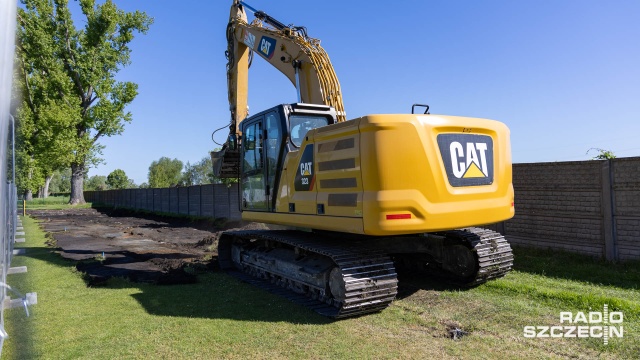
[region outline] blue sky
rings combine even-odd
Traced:
[[[587,160],[596,155],[595,151],[585,154],[592,147],[612,150],[619,157],[640,156],[640,107],[640,0],[527,0],[337,1],[251,0],[249,4],[266,12],[284,23],[307,26],[310,36],[319,38],[331,59],[341,83],[347,118],[376,113],[409,113],[413,103],[429,103],[432,113],[487,118],[503,121],[510,127],[514,163]],[[138,184],[146,181],[150,163],[164,156],[196,163],[217,146],[211,140],[211,132],[229,122],[225,68],[225,33],[231,1],[162,1],[154,0],[116,1],[118,6],[128,11],[139,9],[156,19],[147,35],[138,36],[132,44],[132,64],[121,71],[118,78],[139,83],[139,95],[129,108],[134,117],[122,136],[103,139],[105,164],[90,170],[89,175],[106,175],[119,167]],[[257,56],[250,71],[249,103],[251,114],[281,103],[296,102],[296,91],[283,76]],[[227,131],[221,131],[216,138],[221,143]]]

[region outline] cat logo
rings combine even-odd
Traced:
[[[453,173],[456,178],[480,178],[488,176],[486,161],[486,157],[487,143],[477,143],[467,142],[466,145],[466,152],[465,152],[461,143],[453,140],[450,144],[450,153]]]
[[[313,149],[314,149],[313,144],[308,144],[305,148],[300,161],[299,165],[299,169],[296,173],[294,183],[294,187],[296,191],[312,191],[314,187],[315,181],[315,177],[313,174],[313,166],[314,162]]]
[[[311,176],[312,172],[312,162],[308,162],[304,163],[301,163],[300,166],[300,170],[301,176]]]
[[[447,174],[448,179],[450,184],[455,187],[466,186],[488,185],[493,183],[493,142],[491,137],[484,135],[462,134],[440,134],[437,139],[442,158]]]
[[[276,45],[276,40],[272,38],[265,36],[263,36],[260,41],[258,51],[264,56],[268,59],[272,58],[274,54]]]

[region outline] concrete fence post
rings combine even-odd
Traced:
[[[618,259],[616,244],[616,235],[614,209],[613,171],[613,165],[611,160],[602,161],[602,169],[601,173],[602,179],[602,190],[601,194],[602,198],[602,205],[604,237],[605,258],[610,261],[614,261]]]
[[[215,218],[217,213],[216,210],[216,186],[215,184],[211,184],[211,201],[212,207],[211,211],[213,211],[213,217]]]

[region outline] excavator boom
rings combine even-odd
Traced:
[[[211,153],[214,166],[214,174],[223,178],[239,178],[239,157],[236,149],[241,136],[240,123],[249,116],[248,107],[248,72],[253,54],[257,54],[287,77],[295,87],[297,92],[297,102],[332,106],[336,111],[338,122],[345,121],[346,117],[339,82],[327,53],[322,47],[319,40],[309,37],[305,27],[287,26],[262,11],[258,11],[242,1],[234,0],[230,10],[229,22],[226,29],[227,45],[227,78],[231,120],[229,128],[230,138],[220,151]],[[255,19],[249,24],[245,9],[254,12]]]
[[[319,40],[309,37],[304,27],[287,26],[262,11],[257,11],[242,1],[233,1],[227,30],[228,60],[227,66],[229,97],[232,119],[236,134],[240,134],[238,126],[248,115],[247,108],[249,53],[257,54],[287,77],[296,88],[298,96],[297,102],[332,106],[336,110],[339,122],[346,120],[339,82],[326,51],[321,46]],[[245,9],[253,10],[255,17],[254,22],[248,23]]]

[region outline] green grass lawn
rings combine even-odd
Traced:
[[[26,209],[29,210],[54,209],[63,209],[71,207],[68,204],[71,196],[50,196],[46,198],[35,198],[32,200],[26,202]],[[17,205],[18,213],[22,214],[24,204],[22,200],[20,200]],[[87,203],[80,205],[74,205],[73,208],[90,208],[92,203]]]
[[[72,262],[63,259],[46,247],[44,234],[33,219],[26,217],[23,222],[27,237],[26,255],[15,257],[11,266],[28,266],[28,273],[9,275],[8,283],[23,293],[38,292],[38,304],[31,306],[31,317],[26,318],[23,309],[5,310],[5,325],[10,337],[5,343],[2,356],[6,359],[111,359],[119,358],[164,359],[244,359],[317,358],[374,359],[386,358],[419,359],[463,358],[480,359],[511,359],[582,358],[637,359],[640,352],[640,267],[638,263],[611,264],[571,254],[516,249],[516,269],[503,278],[472,289],[451,288],[427,279],[408,279],[398,300],[381,313],[339,321],[331,321],[286,300],[247,285],[219,272],[199,274],[199,283],[174,286],[158,286],[131,283],[123,280],[111,280],[106,287],[88,288]],[[523,337],[523,326],[560,325],[560,311],[601,311],[604,303],[614,310],[624,311],[624,338],[613,338],[606,347],[600,339],[555,338],[533,339]],[[458,341],[447,338],[447,325],[457,326],[470,333]]]

